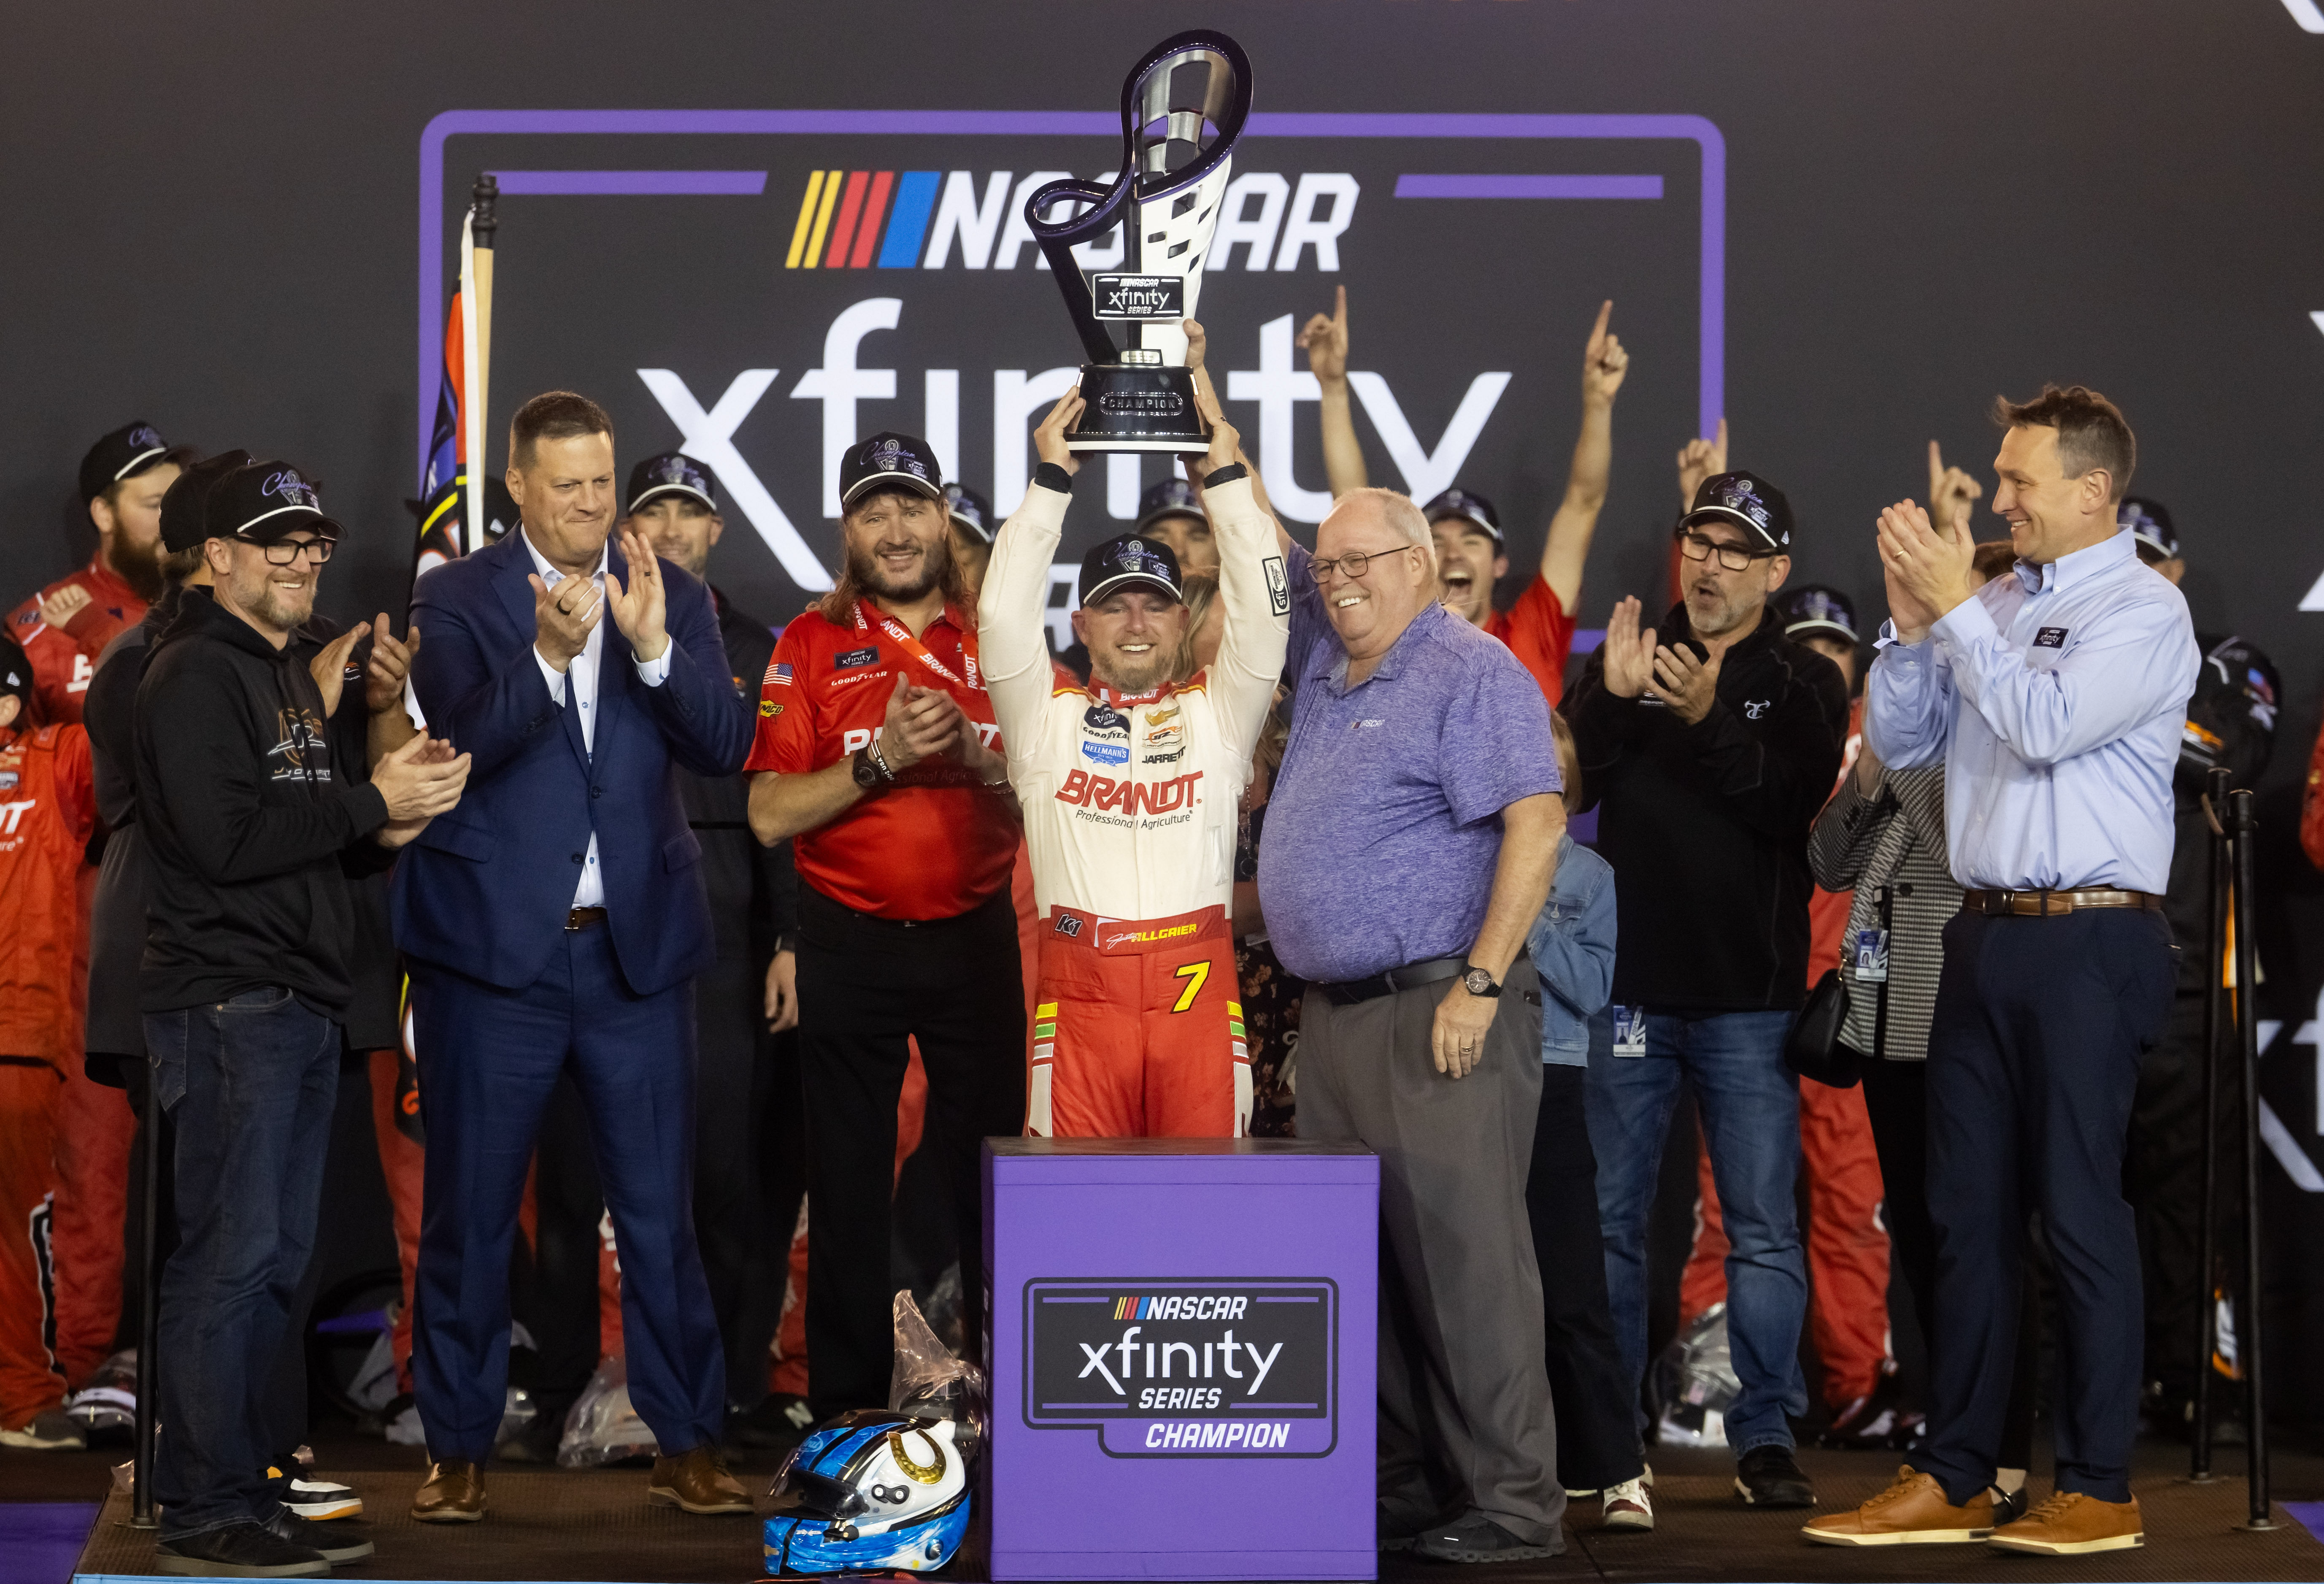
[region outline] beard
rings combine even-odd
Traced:
[[[1158,644],[1143,657],[1126,657],[1117,650],[1102,653],[1094,649],[1090,652],[1093,675],[1119,695],[1138,695],[1157,689],[1176,671],[1176,650]]]
[[[310,576],[300,588],[290,592],[277,587],[270,575],[272,568],[261,567],[261,576],[231,576],[226,592],[235,606],[264,626],[285,634],[297,630],[312,616],[317,582]]]
[[[159,599],[165,584],[161,566],[161,552],[159,539],[144,543],[132,542],[124,534],[115,533],[110,548],[109,562],[114,572],[149,604]]]
[[[877,546],[849,549],[847,580],[868,594],[884,599],[905,603],[920,599],[945,584],[953,565],[948,534],[931,545],[918,547],[923,552],[917,572],[892,574],[881,563]]]

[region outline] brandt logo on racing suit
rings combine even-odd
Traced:
[[[1033,1430],[1096,1430],[1103,1451],[1113,1457],[1314,1457],[1327,1454],[1336,1442],[1337,1287],[1329,1279],[1115,1281],[1036,1279],[1024,1285],[1024,1423]]]
[[[1167,814],[1186,809],[1201,801],[1196,787],[1204,774],[1200,770],[1151,783],[1139,783],[1127,777],[1118,780],[1076,769],[1069,772],[1055,795],[1056,800],[1081,808],[1117,811],[1128,815]]]

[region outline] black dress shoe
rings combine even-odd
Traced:
[[[1769,1508],[1804,1508],[1816,1505],[1812,1486],[1796,1462],[1791,1447],[1769,1445],[1753,1449],[1740,1457],[1734,1486],[1737,1494],[1747,1505]]]
[[[265,1578],[316,1577],[327,1575],[331,1565],[313,1548],[287,1541],[257,1522],[247,1522],[157,1543],[154,1555],[156,1570],[164,1573],[205,1577]]]
[[[367,1524],[347,1520],[336,1521],[328,1525],[301,1516],[285,1508],[264,1526],[281,1540],[315,1551],[327,1562],[336,1565],[370,1558],[375,1551]]]

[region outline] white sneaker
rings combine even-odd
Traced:
[[[1601,1526],[1609,1530],[1651,1531],[1655,1527],[1649,1487],[1650,1473],[1603,1490]]]
[[[42,1450],[81,1450],[87,1447],[86,1435],[60,1407],[38,1414],[22,1426],[13,1429],[0,1428],[0,1446]]]

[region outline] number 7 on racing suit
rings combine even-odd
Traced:
[[[1028,1098],[1029,1130],[1038,1137],[1244,1137],[1251,1110],[1250,1075],[1228,918],[1240,800],[1287,646],[1288,592],[1270,518],[1259,509],[1245,468],[1233,464],[1235,432],[1209,410],[1216,432],[1209,456],[1205,499],[1220,547],[1223,633],[1215,664],[1182,680],[1176,676],[1186,621],[1175,555],[1160,541],[1125,534],[1085,558],[1074,624],[1093,659],[1088,686],[1058,686],[1044,643],[1044,608],[1075,464],[1062,437],[1081,408],[1069,392],[1035,436],[1043,461],[1019,507],[999,532],[980,598],[979,625],[989,691],[1026,821],[1041,940]]]

